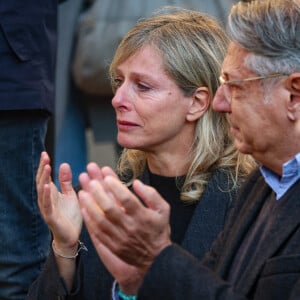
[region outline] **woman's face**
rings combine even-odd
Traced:
[[[117,139],[119,144],[126,148],[134,148],[149,152],[162,151],[174,151],[184,143],[190,143],[193,139],[193,133],[196,122],[192,125],[193,130],[191,130],[191,124],[187,121],[186,116],[192,101],[192,96],[184,96],[182,92],[176,84],[165,72],[163,66],[163,59],[158,51],[153,46],[145,46],[140,51],[117,66],[115,81],[117,88],[112,104],[116,112],[118,132]]]

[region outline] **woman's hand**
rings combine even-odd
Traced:
[[[51,172],[50,159],[47,153],[42,152],[39,167],[37,172],[36,181],[38,197],[38,203],[42,216],[52,232],[56,248],[65,255],[72,255],[76,252],[79,238],[82,226],[82,219],[77,196],[72,185],[72,174],[70,166],[65,163],[60,166],[59,173],[59,180],[61,189],[60,193],[51,178]]]

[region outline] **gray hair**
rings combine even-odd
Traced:
[[[247,3],[241,2],[233,6],[228,20],[228,34],[232,41],[238,44],[250,52],[245,61],[245,65],[254,72],[260,75],[264,75],[272,73],[291,73],[300,71],[300,0],[255,0]]]

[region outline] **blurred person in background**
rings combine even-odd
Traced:
[[[54,0],[29,1],[17,0],[1,1],[0,8],[0,130],[0,178],[0,235],[1,239],[0,256],[0,300],[23,300],[31,283],[38,275],[49,252],[50,240],[50,233],[38,210],[35,177],[41,152],[45,150],[45,138],[49,119],[54,110],[54,91],[56,52],[57,18],[58,1]]]

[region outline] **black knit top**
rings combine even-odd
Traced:
[[[180,199],[180,188],[182,185],[185,177],[167,177],[154,174],[149,172],[150,185],[154,187],[171,206],[170,222],[171,230],[171,237],[172,241],[176,243],[181,244],[184,237],[185,232],[188,226],[194,212],[197,203],[186,203]]]

